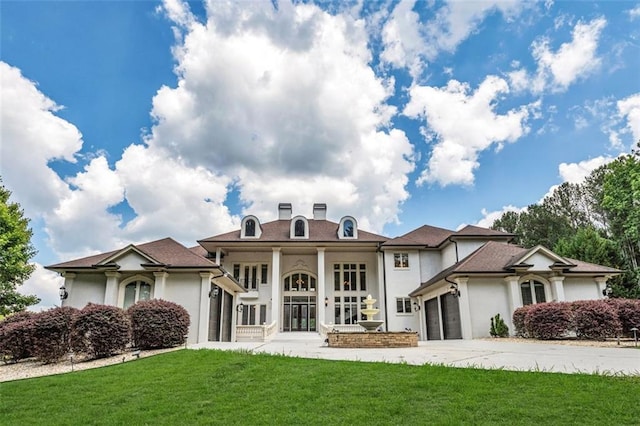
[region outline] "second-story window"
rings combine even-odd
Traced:
[[[256,224],[254,220],[252,219],[248,219],[245,223],[245,236],[250,237],[255,237],[256,229]]]
[[[295,222],[294,229],[294,236],[297,237],[304,237],[305,235],[305,224],[303,220],[298,220]]]
[[[408,253],[394,253],[394,268],[409,268],[409,258]]]
[[[346,237],[353,237],[354,235],[354,225],[352,220],[348,219],[344,221],[343,226],[343,236]]]

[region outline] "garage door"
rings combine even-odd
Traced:
[[[441,304],[442,318],[444,337],[444,339],[462,339],[461,328],[461,324],[459,310],[458,298],[449,293],[447,293],[440,296]]]
[[[438,298],[434,298],[426,301],[424,306],[426,314],[427,338],[429,340],[441,340],[440,329],[440,315],[438,307]]]

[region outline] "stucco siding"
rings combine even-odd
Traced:
[[[440,252],[436,251],[422,251],[419,253],[420,261],[420,272],[419,283],[427,281],[441,271],[442,259]]]
[[[149,263],[149,260],[145,258],[134,252],[130,252],[125,255],[113,260],[120,266],[120,270],[125,271],[136,271],[145,269],[139,265]]]
[[[79,273],[75,278],[72,286],[72,290],[69,294],[68,298],[65,302],[65,306],[70,306],[81,309],[87,304],[90,303],[103,304],[104,302],[106,282],[106,276],[103,274],[85,274]]]
[[[582,300],[599,299],[603,298],[595,281],[592,277],[585,277],[583,278],[566,278],[564,281],[564,286],[565,300],[568,301]]]
[[[459,297],[470,297],[470,311],[472,334],[472,338],[490,337],[490,319],[499,313],[509,327],[510,333],[514,332],[511,322],[511,313],[509,310],[507,288],[501,278],[483,278],[481,279],[470,279],[467,287],[468,295],[463,294]]]
[[[189,312],[190,318],[190,324],[188,336],[188,343],[197,343],[199,318],[200,294],[201,277],[197,274],[191,273],[184,273],[182,274],[169,274],[166,281],[165,295],[165,299],[181,305]]]

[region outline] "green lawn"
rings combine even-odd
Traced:
[[[638,402],[640,391],[640,377],[617,377],[461,369],[431,366],[316,360],[231,352],[182,350],[109,367],[41,378],[0,383],[0,424],[13,425],[44,424],[50,425],[83,424],[161,425],[204,424],[311,424],[326,425],[349,424],[539,424],[639,425]]]

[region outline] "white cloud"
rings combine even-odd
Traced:
[[[532,46],[532,54],[538,65],[537,73],[533,78],[533,92],[540,92],[547,88],[556,91],[565,91],[573,82],[590,74],[599,67],[601,60],[596,54],[600,35],[607,23],[604,18],[599,18],[586,23],[578,22],[574,28],[571,41],[561,45],[556,52],[551,51],[549,38],[542,38],[535,41]]]
[[[384,25],[382,33],[383,51],[380,59],[396,68],[406,67],[414,78],[418,76],[426,66],[424,60],[433,60],[441,51],[452,52],[465,40],[476,31],[484,19],[492,13],[500,12],[507,21],[512,20],[526,8],[532,6],[525,2],[497,0],[473,2],[465,1],[449,1],[437,10],[433,19],[425,22],[420,21],[420,15],[414,10],[417,5],[421,7],[428,7],[432,3],[420,2],[413,0],[401,0],[395,7]]]
[[[562,182],[567,182],[575,184],[583,182],[588,175],[594,170],[601,166],[611,162],[614,158],[606,156],[600,156],[588,160],[584,160],[577,163],[561,163],[559,166],[559,173],[562,179]]]
[[[623,119],[626,118],[626,130],[632,133],[634,143],[640,141],[640,92],[627,97],[627,98],[617,101],[617,106],[619,114]]]
[[[520,213],[527,210],[527,207],[521,208],[512,205],[504,206],[501,210],[489,211],[483,208],[481,212],[484,217],[474,224],[477,226],[488,228],[498,219],[502,217],[505,213],[509,212],[513,212]]]
[[[80,148],[82,144],[81,134],[76,127],[55,115],[61,107],[38,90],[35,82],[29,80],[22,75],[20,70],[0,61],[0,87],[2,91],[2,108],[0,108],[0,157],[3,183],[13,192],[12,199],[21,204],[27,217],[34,218],[52,210],[56,205],[59,198],[67,194],[68,190],[67,186],[53,170],[47,166],[49,161],[59,159],[75,162],[74,155]]]
[[[207,25],[193,24],[184,36],[184,43],[175,48],[179,81],[176,88],[162,87],[153,101],[153,115],[158,120],[146,142],[152,148],[165,150],[191,168],[201,166],[233,181],[252,214],[263,207],[272,216],[278,201],[300,200],[300,188],[306,188],[304,205],[315,202],[328,202],[331,214],[353,214],[370,224],[372,230],[381,230],[384,224],[396,219],[399,204],[407,198],[407,174],[413,170],[413,149],[403,132],[388,129],[391,117],[397,112],[385,102],[392,93],[393,81],[377,78],[369,64],[371,58],[364,21],[341,15],[334,16],[313,5],[280,3],[277,11],[268,3],[208,4],[209,19]],[[373,199],[381,193],[385,194],[378,214],[365,206],[356,199]],[[319,181],[326,186],[310,185]]]
[[[419,178],[418,184],[436,182],[443,186],[454,184],[471,185],[474,181],[474,170],[479,167],[478,154],[494,145],[499,149],[501,143],[515,141],[529,131],[526,122],[535,105],[524,106],[499,115],[495,112],[496,104],[501,95],[510,92],[506,81],[494,76],[488,76],[473,93],[469,93],[470,87],[453,79],[443,88],[424,86],[414,86],[410,91],[411,98],[404,111],[405,115],[415,118],[422,118],[426,120],[427,132],[431,133],[435,142],[428,165]]]
[[[35,294],[42,300],[36,305],[29,307],[30,311],[39,311],[55,307],[60,306],[59,291],[59,287],[64,284],[64,278],[57,273],[44,269],[42,265],[35,263],[36,268],[29,279],[24,282],[23,285],[18,287],[18,291],[22,294],[27,295]]]
[[[640,5],[638,5],[632,9],[628,10],[627,12],[629,15],[630,20],[632,21],[636,19],[640,18]]]

